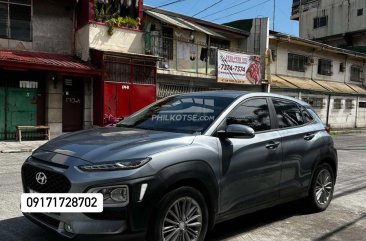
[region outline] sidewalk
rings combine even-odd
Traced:
[[[0,153],[14,153],[27,152],[31,152],[36,149],[40,146],[47,142],[48,141],[24,141],[20,143],[16,141],[0,141]]]
[[[331,127],[331,134],[339,135],[346,134],[353,134],[366,133],[366,128],[349,129],[332,129]]]

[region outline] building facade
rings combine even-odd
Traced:
[[[292,15],[291,19],[299,21],[300,31],[300,37],[302,38],[315,40],[338,47],[345,48],[366,52],[366,1],[362,0],[293,0]]]
[[[64,1],[16,0],[0,1],[0,140],[9,139],[15,140],[16,126],[27,126],[46,125],[50,127],[51,137],[55,137],[64,132],[73,131],[92,127],[92,85],[93,78],[100,75],[99,71],[92,66],[79,60],[74,57],[74,35],[76,19],[75,10],[77,1],[69,0]],[[30,132],[25,135],[25,139],[39,138],[39,132]]]
[[[263,91],[266,85],[245,83],[241,84],[229,81],[224,83],[220,81],[219,74],[221,66],[219,62],[220,51],[224,51],[235,56],[245,55],[260,56],[264,53],[266,41],[260,42],[260,34],[264,34],[265,38],[261,39],[267,39],[268,31],[268,19],[260,20],[253,21],[248,30],[243,30],[229,26],[224,25],[220,25],[172,12],[145,7],[144,49],[146,54],[158,57],[157,76],[157,97],[162,98],[171,95],[195,91],[214,90],[223,89],[257,91]],[[255,25],[259,21],[263,24],[263,26]],[[257,27],[257,32],[251,31]]]
[[[365,86],[366,60],[366,54],[359,53],[334,47],[317,42],[272,32],[270,38],[270,47],[272,55],[272,59],[269,64],[269,69],[271,76],[271,91],[274,92],[302,99],[311,104],[316,110],[323,122],[334,128],[353,128],[366,127],[366,90]]]

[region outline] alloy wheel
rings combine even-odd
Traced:
[[[184,197],[175,201],[169,208],[166,214],[163,222],[162,233],[164,241],[197,241],[201,233],[202,227],[202,211],[199,204],[193,198],[189,197]]]
[[[319,173],[316,180],[315,188],[315,192],[316,200],[320,205],[324,205],[328,203],[328,202],[331,197],[333,189],[333,182],[332,177],[328,169],[324,169],[319,172]]]

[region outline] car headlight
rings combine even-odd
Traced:
[[[92,188],[87,191],[87,193],[99,193],[103,194],[103,203],[108,206],[116,206],[123,207],[129,204],[129,190],[127,185],[117,185],[115,186],[105,186]]]
[[[151,158],[147,157],[149,158],[137,159],[119,161],[104,163],[88,165],[84,165],[80,166],[79,167],[80,170],[89,172],[106,171],[127,170],[131,169],[135,169],[141,167],[151,160]]]

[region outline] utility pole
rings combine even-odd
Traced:
[[[273,31],[275,31],[275,22],[276,8],[276,0],[273,0],[274,4],[273,11]]]

